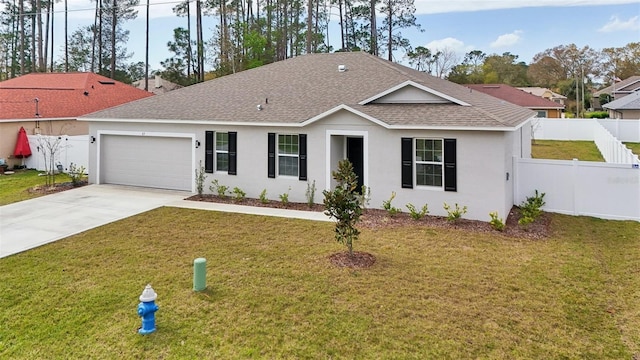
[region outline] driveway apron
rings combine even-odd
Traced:
[[[0,258],[14,254],[52,242],[75,234],[178,201],[192,195],[186,192],[108,185],[89,185],[83,187],[7,205],[0,207]]]

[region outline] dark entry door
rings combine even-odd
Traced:
[[[363,146],[363,138],[353,137],[347,137],[346,150],[346,156],[348,160],[353,164],[354,171],[357,176],[358,187],[357,188],[357,192],[360,193],[363,185],[364,185],[363,179],[364,169]]]

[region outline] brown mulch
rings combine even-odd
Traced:
[[[514,206],[505,222],[506,226],[502,232],[493,229],[488,222],[466,219],[462,218],[453,223],[441,216],[426,216],[419,220],[412,219],[409,214],[405,212],[391,216],[383,209],[365,209],[358,225],[359,228],[375,229],[421,225],[428,227],[451,229],[458,229],[467,231],[489,233],[499,233],[508,237],[532,239],[543,239],[549,236],[551,218],[548,213],[543,213],[536,221],[525,228],[517,224],[520,217],[519,209]],[[246,198],[242,200],[236,200],[229,196],[224,198],[214,195],[193,195],[186,200],[227,203],[250,206],[281,208],[308,211],[324,211],[324,206],[320,204],[314,204],[310,207],[305,203],[296,203],[290,202],[285,205],[281,202],[273,200],[263,203],[258,199]]]
[[[71,183],[73,182],[56,183],[52,185],[38,185],[31,188],[27,189],[27,192],[32,193],[36,193],[42,195],[46,195],[64,191],[83,186],[87,185],[87,181],[83,181],[76,184]]]
[[[354,251],[351,255],[347,252],[341,252],[330,255],[329,259],[332,264],[339,267],[356,268],[367,268],[373,266],[376,260],[375,256],[369,253],[356,251]]]

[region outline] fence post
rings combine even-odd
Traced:
[[[511,205],[515,205],[519,203],[518,199],[519,191],[519,183],[520,179],[519,174],[519,158],[515,156],[512,156],[513,166],[513,172],[512,176],[513,186],[513,204]]]
[[[578,199],[577,188],[576,183],[577,185],[578,174],[579,160],[575,158],[574,157],[572,165],[573,166],[572,177],[572,183],[575,185],[571,188],[573,189],[572,195],[573,199],[572,198],[573,210],[573,215],[579,215],[580,213],[578,210],[578,203],[577,205]]]

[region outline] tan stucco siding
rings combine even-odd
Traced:
[[[42,134],[45,135],[86,135],[88,132],[88,124],[85,122],[79,122],[75,120],[42,120],[38,121],[32,120],[27,120],[23,121],[0,121],[0,158],[4,158],[9,166],[20,165],[21,160],[12,158],[15,147],[18,132],[20,127],[24,127],[28,135]],[[35,152],[33,148],[31,152]]]

